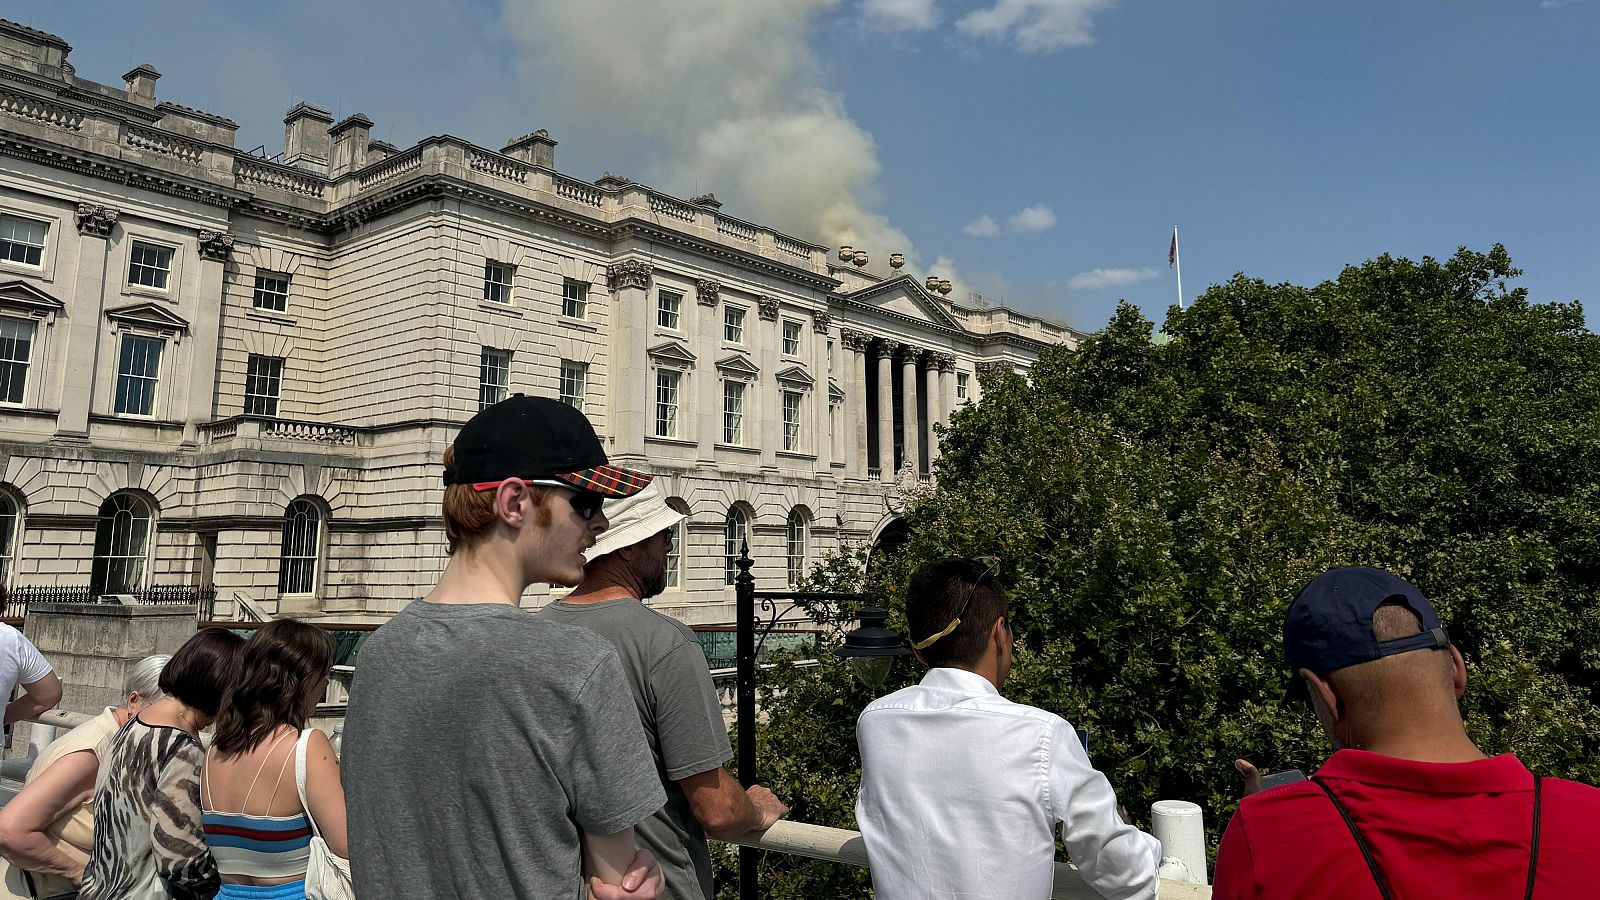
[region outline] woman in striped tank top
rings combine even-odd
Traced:
[[[309,810],[301,805],[295,783],[296,742],[327,685],[334,649],[331,635],[293,619],[279,619],[260,628],[245,644],[241,674],[224,698],[202,774],[202,828],[223,883],[217,900],[303,900],[313,818],[333,853],[347,856],[345,806],[338,765],[327,736],[313,728],[308,735],[306,793]]]

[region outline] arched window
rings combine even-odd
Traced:
[[[120,492],[111,496],[100,506],[91,576],[91,591],[92,595],[135,593],[143,588],[154,525],[155,513],[150,503],[134,493]]]
[[[798,507],[791,511],[787,524],[787,560],[788,584],[792,587],[800,581],[804,574],[807,554],[808,534],[807,518],[803,508]]]
[[[0,488],[0,589],[8,587],[16,550],[22,530],[22,505],[9,489]]]
[[[672,546],[666,561],[666,589],[681,589],[684,584],[684,561],[686,557],[687,519],[689,511],[686,501],[674,497],[667,500],[668,506],[686,517],[673,527]]]
[[[725,524],[725,585],[733,585],[738,574],[737,564],[742,548],[749,540],[749,516],[743,509],[736,505],[729,508]]]
[[[310,594],[315,593],[322,546],[323,514],[318,503],[310,498],[302,497],[294,500],[286,507],[281,544],[279,590],[280,594]]]

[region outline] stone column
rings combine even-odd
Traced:
[[[648,339],[654,311],[649,302],[652,267],[647,261],[626,258],[607,267],[607,282],[611,300],[610,339],[606,376],[608,401],[605,433],[616,442],[607,451],[614,456],[645,456],[645,435],[653,433],[654,376],[648,357]],[[686,399],[680,391],[680,433],[688,433],[687,423],[681,418]]]
[[[68,306],[68,337],[64,354],[63,379],[60,410],[56,438],[74,442],[87,442],[89,413],[96,379],[106,286],[109,237],[119,214],[118,210],[95,204],[80,203],[75,214],[79,235],[77,269]]]
[[[878,362],[878,394],[877,401],[878,459],[881,480],[892,483],[894,476],[893,445],[893,423],[892,358],[902,345],[895,341],[880,340],[875,349]]]
[[[925,381],[925,396],[927,400],[927,430],[929,470],[931,472],[932,462],[938,452],[939,440],[934,425],[945,420],[941,402],[942,394],[939,388],[939,361],[941,354],[929,353],[924,371]]]
[[[848,431],[846,459],[849,466],[848,475],[864,479],[868,466],[867,411],[870,398],[866,396],[867,373],[867,354],[870,338],[862,332],[846,329],[841,331],[842,346],[849,354],[852,380],[846,386],[845,414]]]
[[[906,346],[902,361],[902,396],[904,444],[902,466],[908,466],[913,473],[920,472],[920,430],[917,391],[918,376],[917,371],[917,360],[922,351],[914,347]]]
[[[188,382],[182,442],[191,445],[197,442],[199,424],[210,421],[214,418],[215,386],[221,349],[220,332],[226,270],[235,238],[229,233],[203,230],[198,233],[201,262],[199,295],[200,303],[191,326],[191,344],[188,356],[190,377]]]
[[[949,424],[950,418],[956,407],[956,399],[954,393],[954,373],[956,362],[954,354],[947,353],[939,355],[938,364],[940,395],[942,399],[942,413],[940,421],[945,424]]]
[[[829,419],[832,402],[830,386],[832,361],[828,346],[831,335],[832,317],[826,310],[813,311],[813,325],[812,354],[814,384],[808,398],[804,401],[806,416],[811,422],[811,449],[817,458],[816,471],[830,473],[835,459],[835,438]]]
[[[722,330],[721,312],[719,308],[720,283],[709,279],[697,281],[696,292],[697,333],[694,338],[703,362],[697,363],[694,374],[698,426],[696,430],[699,461],[704,465],[713,465],[716,457],[715,445],[722,441],[722,389],[720,373],[714,364],[720,353]]]

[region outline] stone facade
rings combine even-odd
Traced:
[[[156,69],[141,65],[116,89],[76,77],[61,38],[0,21],[0,532],[4,587],[85,585],[107,591],[187,584],[218,589],[218,614],[254,618],[281,613],[345,621],[381,620],[421,593],[444,565],[439,459],[456,429],[485,401],[513,392],[569,397],[591,417],[616,462],[657,472],[688,517],[676,585],[657,604],[692,622],[732,622],[724,559],[729,530],[748,534],[761,585],[787,582],[791,536],[805,564],[844,541],[869,541],[894,517],[902,491],[925,479],[938,442],[931,426],[976,392],[980,368],[1026,369],[1045,346],[1078,340],[1068,328],[1009,310],[950,303],[947,283],[865,274],[860,251],[830,250],[724,214],[713,197],[684,201],[610,174],[591,184],[555,170],[555,141],[539,130],[496,151],[440,136],[401,150],[371,138],[372,121],[299,103],[286,117],[285,153],[268,160],[235,149],[233,121],[156,99]]]

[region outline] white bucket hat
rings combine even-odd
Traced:
[[[661,485],[658,478],[640,491],[625,498],[605,500],[603,511],[610,523],[610,527],[600,535],[595,545],[584,552],[585,560],[589,562],[614,551],[643,541],[660,532],[675,526],[686,517],[666,503]]]

